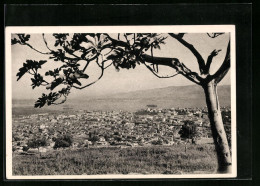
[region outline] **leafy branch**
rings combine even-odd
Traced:
[[[113,65],[118,72],[121,69],[134,69],[138,65],[143,65],[158,78],[169,78],[174,77],[180,74],[196,84],[200,85],[214,77],[218,83],[224,77],[229,65],[229,56],[228,52],[222,66],[212,77],[208,73],[213,59],[221,50],[213,50],[209,56],[206,63],[198,51],[189,43],[184,39],[185,33],[181,33],[177,34],[169,33],[169,35],[178,41],[193,53],[197,60],[201,75],[190,70],[186,65],[182,63],[176,58],[166,58],[154,56],[154,50],[161,50],[161,45],[165,44],[167,38],[164,34],[150,33],[124,33],[115,35],[104,33],[87,33],[83,34],[79,33],[72,34],[64,33],[53,33],[54,44],[51,48],[43,33],[42,38],[45,45],[49,52],[44,52],[40,51],[29,44],[31,36],[27,34],[19,34],[11,40],[12,45],[18,44],[27,46],[41,54],[48,55],[49,59],[63,63],[60,67],[55,69],[46,71],[43,76],[38,72],[47,61],[43,60],[38,61],[32,60],[27,60],[19,70],[17,74],[17,82],[27,73],[33,76],[31,79],[32,83],[32,88],[43,86],[51,92],[48,94],[44,94],[36,101],[35,106],[40,108],[45,105],[60,104],[65,102],[70,92],[71,88],[79,89],[83,89],[96,83],[103,77],[105,69]],[[97,79],[88,83],[89,75],[85,73],[91,63],[94,63],[101,71]],[[175,74],[163,76],[159,74],[159,66],[166,66],[176,70]],[[212,38],[218,37],[221,33],[207,34]],[[52,80],[50,81],[45,81],[44,76]],[[84,62],[83,65],[78,62]]]

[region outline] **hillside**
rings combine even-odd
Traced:
[[[164,88],[160,88],[148,90],[143,90],[131,92],[123,93],[118,93],[101,97],[101,96],[72,99],[69,98],[66,104],[61,105],[57,106],[53,106],[44,108],[44,109],[59,110],[65,107],[71,107],[75,109],[94,110],[122,110],[135,111],[139,109],[144,108],[149,104],[154,104],[161,108],[182,107],[204,107],[206,106],[204,93],[201,87],[192,85],[190,86],[173,86]],[[220,106],[230,106],[231,102],[230,93],[230,85],[218,86],[218,93],[220,101]],[[13,108],[26,107],[30,107],[31,110],[35,100],[13,100]]]

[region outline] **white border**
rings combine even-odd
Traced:
[[[6,105],[6,179],[120,179],[163,178],[233,178],[237,176],[237,153],[236,118],[236,77],[235,32],[235,25],[190,25],[188,26],[73,26],[59,27],[61,26],[43,27],[6,27],[5,38],[5,67]],[[159,174],[145,175],[121,175],[117,174],[101,175],[62,175],[54,176],[56,175],[46,176],[13,176],[12,173],[12,84],[11,77],[12,79],[11,50],[11,33],[31,33],[29,34],[37,33],[121,33],[119,32],[134,33],[170,33],[168,32],[175,33],[185,32],[192,33],[202,33],[227,32],[231,32],[231,106],[232,140],[232,173],[228,174],[195,174],[173,175],[163,175]]]

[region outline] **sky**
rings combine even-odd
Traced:
[[[91,96],[112,94],[120,92],[126,92],[149,89],[160,88],[171,86],[178,86],[193,85],[195,84],[181,75],[175,76],[174,78],[162,79],[155,77],[144,65],[137,65],[136,69],[121,69],[118,73],[113,66],[111,66],[105,70],[104,75],[101,80],[100,80],[95,84],[82,90],[77,90],[75,89],[71,91],[70,97],[75,98],[82,96],[91,97]],[[12,68],[12,93],[13,99],[37,99],[43,92],[48,93],[48,91],[43,87],[37,87],[34,89],[31,88],[31,75],[28,74],[24,75],[18,82],[16,75],[22,65],[27,59],[40,60],[46,60],[48,61],[41,70],[42,74],[48,70],[56,68],[61,64],[48,59],[48,56],[40,54],[26,46],[16,45],[11,45],[12,59],[11,57]],[[211,70],[212,69],[211,73],[214,73],[222,63],[225,56],[229,36],[228,34],[222,35],[214,39],[210,38],[205,34],[192,33],[184,35],[184,39],[193,45],[199,52],[206,61],[209,54],[215,49],[219,49],[223,50],[213,59]],[[154,50],[154,56],[163,57],[173,57],[177,58],[192,70],[198,72],[198,65],[196,59],[190,51],[173,38],[169,37],[165,40],[166,44],[161,46],[161,50]],[[46,52],[48,51],[43,41],[41,34],[31,34],[30,44],[40,51]],[[90,64],[86,72],[91,77],[84,83],[86,84],[97,78],[101,72],[94,64]],[[159,67],[160,74],[165,75],[171,75],[176,73],[173,69],[166,67]],[[52,34],[46,34],[46,39],[50,47],[54,49],[54,40]],[[230,70],[225,78],[221,81],[220,85],[230,85]]]

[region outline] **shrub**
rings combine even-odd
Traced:
[[[119,142],[123,139],[119,136],[115,136],[114,139]]]
[[[27,152],[29,149],[29,147],[25,146],[24,145],[22,150],[25,152]]]
[[[182,139],[183,138],[192,139],[192,138],[197,137],[198,137],[199,133],[199,132],[196,125],[193,121],[185,121],[184,124],[180,130],[179,133]]]
[[[38,148],[39,150],[39,147],[43,147],[47,145],[47,142],[45,138],[38,138],[36,137],[28,141],[28,144],[27,144],[29,148]]]
[[[55,139],[55,143],[53,148],[55,149],[57,148],[61,148],[70,147],[73,141],[71,136],[66,134],[67,135],[64,135]]]

